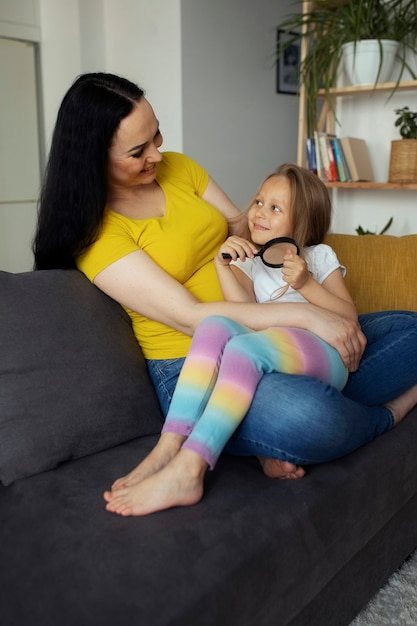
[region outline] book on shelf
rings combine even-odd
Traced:
[[[333,175],[335,172],[335,167],[332,171],[332,164],[334,168],[334,161],[333,157],[331,162],[328,149],[328,135],[324,132],[314,131],[314,137],[316,149],[317,171],[320,178],[325,182],[331,182],[333,180]]]
[[[343,137],[340,140],[346,159],[349,169],[352,182],[360,182],[358,181],[370,182],[374,182],[374,175],[372,165],[369,154],[367,145],[365,140],[359,138]]]
[[[306,142],[307,164],[308,169],[315,174],[324,182],[328,182],[340,180],[336,161],[336,157],[332,145],[332,141],[336,136],[322,132],[314,131],[314,137],[307,137]]]
[[[362,181],[371,182],[375,180],[366,141],[362,139],[349,137],[338,138],[336,135],[323,132],[315,131],[314,136],[306,139],[307,161],[308,170],[315,172],[323,182],[355,182]]]
[[[336,138],[331,139],[331,142],[336,162],[338,174],[338,180],[341,182],[351,182],[351,178],[350,173],[341,144],[339,138],[335,137]]]
[[[331,135],[327,134],[325,137],[325,144],[328,155],[330,172],[330,181],[333,182],[340,180],[339,173],[336,162],[336,158],[332,142],[335,138],[335,135]]]

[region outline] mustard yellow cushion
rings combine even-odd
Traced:
[[[401,309],[417,311],[417,234],[398,237],[387,235],[367,235],[363,236],[339,234],[328,234],[325,242],[334,249],[340,262],[347,267],[346,284],[351,294],[356,303],[359,314],[376,311],[395,309]]]

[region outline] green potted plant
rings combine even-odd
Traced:
[[[391,226],[393,222],[393,217],[391,217],[387,223],[379,233],[375,231],[366,230],[361,227],[360,225],[355,229],[357,234],[361,236],[368,235],[382,235],[386,233],[389,229]]]
[[[389,182],[400,183],[417,183],[417,111],[413,111],[407,106],[403,107],[395,110],[397,117],[395,124],[399,131],[402,138],[398,140],[392,140],[391,145],[389,172]]]
[[[411,111],[407,105],[403,107],[395,110],[397,117],[395,123],[395,127],[399,127],[400,136],[404,139],[417,139],[417,111]]]
[[[344,50],[347,43],[352,45],[351,60],[352,68],[361,67],[362,63],[357,60],[362,41],[375,40],[378,60],[376,76],[371,84],[376,84],[380,79],[384,58],[388,57],[384,50],[385,40],[397,42],[400,65],[398,82],[407,66],[413,78],[417,78],[407,60],[407,51],[417,54],[417,0],[319,0],[307,3],[299,1],[294,2],[300,9],[282,20],[277,28],[285,32],[284,43],[277,46],[277,62],[281,58],[287,47],[296,42],[301,43],[303,54],[300,70],[300,81],[304,85],[307,104],[307,130],[310,135],[315,128],[317,119],[316,108],[317,92],[323,88],[333,110],[333,102],[329,90],[336,86]]]

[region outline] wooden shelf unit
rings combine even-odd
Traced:
[[[333,188],[348,189],[372,189],[376,190],[378,189],[407,190],[417,190],[417,183],[405,183],[363,182],[325,182],[326,186],[331,189]]]
[[[333,110],[324,90],[319,91],[319,98],[324,99],[317,126],[317,130],[331,133],[335,133],[335,125],[334,110],[336,97],[351,97],[371,96],[376,93],[390,93],[395,86],[397,91],[408,91],[417,90],[417,80],[409,80],[398,83],[391,82],[374,85],[347,86],[331,88],[329,92],[333,99]],[[326,183],[327,188],[352,189],[384,189],[417,190],[417,183],[412,183],[408,184],[376,182],[369,183],[363,182],[351,182],[347,183],[335,182]],[[299,131],[297,161],[301,165],[305,165],[306,159],[306,153],[305,142],[307,134],[305,118],[305,102],[302,101],[303,95],[303,87],[300,91]]]
[[[409,80],[407,81],[403,81],[398,84],[394,82],[382,83],[375,85],[359,85],[357,86],[353,85],[341,87],[337,87],[330,89],[330,93],[336,97],[343,96],[349,96],[372,95],[373,93],[390,92],[396,87],[396,91],[417,90],[417,80]],[[319,92],[319,97],[323,98],[326,96],[324,89]]]
[[[345,86],[332,88],[330,92],[332,99],[332,107],[323,89],[319,92],[318,97],[324,100],[317,125],[317,130],[335,133],[335,118],[334,113],[337,97],[356,97],[367,96],[371,98],[373,94],[382,93],[389,93],[395,88],[396,92],[409,91],[417,91],[417,80],[406,80],[398,83],[394,82],[381,83],[374,85]],[[307,130],[306,101],[305,88],[302,83],[300,87],[297,156],[297,163],[303,167],[306,163],[306,146]],[[344,183],[338,182],[325,183],[328,188],[351,189],[386,189],[409,190],[417,190],[417,184],[403,184],[384,182],[373,183],[359,182]],[[303,40],[301,46],[301,59],[305,56],[307,43]],[[303,4],[303,12],[307,12],[310,2],[306,1]]]

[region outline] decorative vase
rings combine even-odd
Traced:
[[[389,169],[389,182],[396,183],[417,183],[417,139],[400,139],[391,141],[391,147]]]
[[[345,71],[352,85],[365,85],[386,82],[389,80],[393,69],[397,51],[399,46],[398,42],[389,40],[362,40],[357,42],[349,42],[342,45],[343,55],[343,62]],[[382,47],[382,63],[381,60],[381,45]]]

